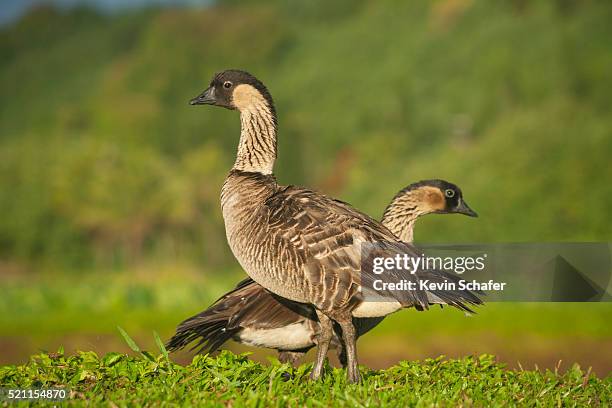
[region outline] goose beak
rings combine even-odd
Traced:
[[[457,206],[454,211],[454,212],[466,215],[472,217],[478,217],[478,214],[469,207],[461,197]]]
[[[190,100],[190,105],[214,105],[216,102],[214,93],[214,87],[211,86],[198,96]]]

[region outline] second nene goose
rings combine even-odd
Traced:
[[[183,321],[177,328],[177,332],[166,345],[171,352],[180,349],[195,341],[199,342],[194,346],[201,353],[214,351],[229,339],[252,346],[276,349],[279,353],[279,361],[293,364],[315,345],[316,335],[319,329],[315,311],[312,306],[294,302],[275,296],[248,277],[238,284],[236,288],[224,295],[210,307],[204,311]],[[432,213],[447,214],[456,213],[476,217],[476,213],[465,203],[461,189],[455,185],[443,180],[425,180],[409,185],[397,193],[387,207],[381,221],[393,234],[405,242],[412,242],[415,221],[421,216]],[[375,318],[354,318],[358,338],[382,321],[384,317]],[[334,332],[331,345],[337,349],[340,362],[346,364],[344,349],[338,333]]]
[[[469,291],[412,291],[375,293],[385,297],[388,301],[372,301],[364,296],[367,286],[361,282],[371,282],[378,278],[371,271],[361,270],[361,244],[384,244],[370,252],[370,257],[392,257],[398,254],[418,255],[410,245],[401,242],[383,225],[345,203],[301,187],[279,185],[272,173],[277,153],[277,119],[272,97],[264,85],[257,79],[244,71],[228,70],[214,76],[208,88],[200,95],[191,101],[191,105],[206,104],[240,111],[241,131],[236,160],[222,187],[221,203],[228,242],[234,255],[250,277],[274,294],[290,300],[313,305],[320,324],[320,330],[317,336],[317,357],[310,377],[317,380],[321,375],[325,359],[333,334],[333,321],[340,326],[347,357],[347,377],[350,382],[360,382],[356,350],[356,333],[352,317],[380,317],[405,307],[428,308],[429,304],[440,303],[458,306],[464,303],[479,304],[481,300]],[[427,271],[429,281],[445,282],[458,277],[438,271]],[[405,277],[418,281],[423,271]]]

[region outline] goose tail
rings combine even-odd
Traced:
[[[190,351],[196,350],[197,353],[211,353],[215,351],[222,345],[236,334],[241,328],[235,325],[231,325],[233,318],[240,312],[243,299],[242,291],[253,281],[249,279],[245,279],[236,286],[236,288],[219,299],[211,306],[207,309],[181,322],[177,327],[176,332],[166,344],[166,348],[170,351],[176,351],[184,348],[190,344],[196,342]]]

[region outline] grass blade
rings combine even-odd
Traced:
[[[134,352],[136,352],[140,353],[141,351],[137,344],[134,341],[127,333],[126,331],[119,326],[117,326],[117,328],[127,344]]]
[[[170,362],[168,352],[159,335],[156,331],[153,331],[155,341],[158,347],[168,363]]]

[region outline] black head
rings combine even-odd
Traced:
[[[443,180],[434,179],[430,180],[424,180],[410,185],[401,191],[406,192],[418,189],[428,190],[427,200],[429,204],[434,210],[433,212],[440,213],[458,213],[474,217],[478,217],[477,213],[470,208],[464,200],[462,192],[460,188],[454,184]]]
[[[268,91],[262,82],[249,73],[244,71],[231,69],[216,74],[211,81],[209,87],[198,96],[190,101],[190,105],[212,105],[224,107],[232,110],[236,109],[240,110],[250,103],[259,101],[265,103],[274,112],[274,106],[273,101]]]

